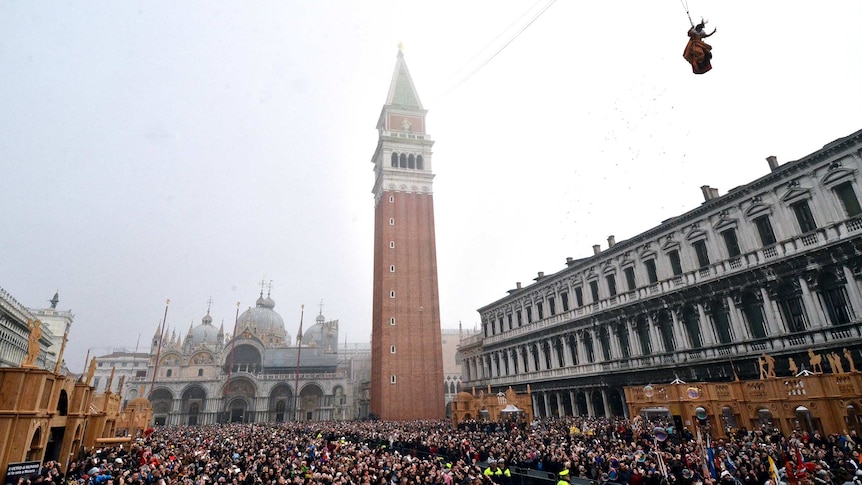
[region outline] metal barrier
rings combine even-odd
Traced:
[[[511,473],[511,481],[513,485],[556,485],[559,479],[557,474],[540,470],[511,466],[509,469]],[[582,484],[574,481],[580,479],[573,479],[572,483],[576,485],[589,485],[589,480]]]

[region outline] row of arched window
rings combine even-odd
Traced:
[[[775,333],[795,333],[809,330],[812,319],[821,320],[825,317],[828,323],[835,326],[850,323],[855,316],[843,280],[835,274],[841,271],[841,266],[822,269],[808,284],[814,297],[818,299],[823,315],[817,314],[818,306],[806,305],[801,287],[789,282],[784,282],[767,291],[779,308],[776,325],[784,324],[785,328],[771,328],[766,313],[771,307],[771,302],[765,299],[759,288],[748,288],[742,291],[718,296],[711,300],[685,305],[678,310],[678,318],[685,335],[677,335],[674,330],[674,320],[669,309],[660,309],[648,316],[644,313],[632,317],[630,330],[624,322],[599,326],[594,333],[588,331],[574,332],[542,341],[524,344],[479,357],[480,363],[485,374],[500,376],[551,369],[623,358],[673,352],[685,348],[696,350],[704,348],[707,344],[704,332],[710,332],[710,344],[725,345],[737,341],[764,339]],[[735,326],[733,312],[727,301],[729,296],[743,319]],[[611,340],[615,334],[618,341],[618,351],[612,351]],[[707,321],[702,321],[698,306],[702,308]],[[570,363],[566,362],[565,352],[569,353]],[[519,364],[529,367],[519,370]],[[469,374],[468,380],[477,377]]]
[[[391,167],[398,168],[424,170],[424,159],[422,155],[418,155],[393,152],[391,156]]]

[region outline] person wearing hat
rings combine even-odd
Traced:
[[[570,483],[570,479],[569,470],[566,468],[559,472],[559,479],[557,483],[557,485],[569,485]]]

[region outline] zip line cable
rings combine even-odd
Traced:
[[[518,31],[506,42],[489,57],[460,81],[451,87],[445,90],[441,95],[445,95],[452,91],[468,80],[498,55],[516,39],[528,28],[552,5],[557,1],[555,0],[551,0]]]
[[[537,0],[534,4],[525,11],[485,46],[474,54],[471,58],[451,74],[446,80],[447,83],[457,76],[456,75],[464,70],[484,52],[488,49],[504,35],[508,31],[517,24],[531,11],[544,0]]]
[[[680,0],[692,27],[694,27],[694,24],[690,16],[688,4],[688,0]]]

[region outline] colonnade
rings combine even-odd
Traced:
[[[617,405],[621,410],[624,417],[628,417],[628,410],[624,400],[624,394],[621,389],[611,389],[604,387],[598,388],[576,388],[549,390],[532,390],[531,394],[533,409],[533,415],[538,418],[573,416],[585,416],[601,418],[609,418],[614,416],[612,398],[616,397],[619,401]]]
[[[664,354],[668,362],[675,362],[671,352],[688,352],[686,361],[714,355],[723,346],[739,343],[747,345],[746,351],[757,352],[784,347],[773,340],[785,336],[803,343],[813,344],[824,341],[823,328],[844,323],[842,319],[862,314],[862,295],[851,267],[837,265],[828,271],[794,275],[774,283],[718,294],[714,298],[645,310],[640,306],[631,305],[619,308],[624,312],[629,308],[633,312],[602,321],[602,315],[574,320],[557,334],[541,338],[520,339],[509,346],[466,357],[464,361],[465,382],[473,382],[568,368],[571,374],[600,372],[602,363]]]

